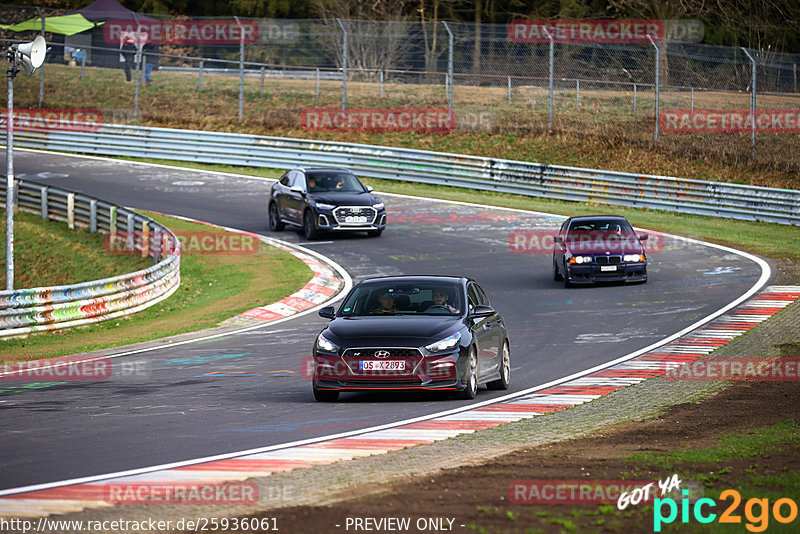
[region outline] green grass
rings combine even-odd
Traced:
[[[148,258],[126,255],[113,255],[105,252],[103,246],[103,235],[94,234],[82,229],[70,230],[64,222],[45,221],[36,215],[20,211],[14,215],[14,288],[30,288],[75,283],[114,276],[146,268],[152,265],[152,261]],[[5,259],[5,222],[0,225],[0,255]],[[5,289],[5,268],[0,273],[0,283]],[[1,211],[4,222],[6,213],[3,208]]]
[[[223,255],[183,255],[181,259],[181,286],[171,297],[154,306],[134,315],[93,325],[38,334],[25,338],[17,338],[0,341],[0,355],[6,359],[25,360],[71,354],[149,340],[215,326],[223,320],[254,307],[277,301],[301,288],[312,276],[310,269],[302,262],[287,253],[261,243],[257,254]],[[210,227],[155,214],[147,214],[174,231],[193,231],[208,232]],[[64,249],[65,257],[73,252],[69,249]],[[85,280],[97,279],[97,276],[88,276]],[[131,258],[124,256],[112,256],[116,258]]]
[[[674,470],[678,463],[699,463],[724,462],[729,460],[747,458],[763,455],[775,450],[782,444],[789,443],[793,444],[800,443],[800,428],[795,421],[789,421],[750,430],[743,434],[736,434],[724,435],[719,438],[720,443],[714,447],[682,450],[677,450],[667,454],[651,452],[634,454],[629,457],[630,461],[660,468],[665,472]],[[714,475],[725,474],[721,470]]]

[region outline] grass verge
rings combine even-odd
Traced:
[[[181,259],[181,286],[172,296],[158,304],[139,313],[127,317],[83,327],[54,331],[31,336],[0,341],[0,356],[18,361],[72,354],[155,339],[215,326],[223,320],[254,307],[276,301],[300,289],[311,277],[312,273],[304,263],[287,253],[259,242],[258,251],[254,254],[222,255],[183,255]],[[149,216],[176,232],[209,232],[208,226],[145,212]],[[102,256],[131,259],[127,256],[115,256],[102,253],[102,243],[96,243],[96,253]],[[72,250],[65,249],[65,256],[73,254]],[[96,275],[84,279],[97,279]]]

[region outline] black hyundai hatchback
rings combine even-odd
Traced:
[[[268,206],[269,226],[271,231],[282,231],[287,224],[301,228],[306,239],[315,239],[323,232],[364,232],[373,237],[380,236],[386,225],[386,215],[384,203],[372,194],[372,188],[363,185],[350,170],[335,168],[319,168],[311,169],[297,168],[286,173],[272,187]]]
[[[510,381],[510,357],[508,333],[502,316],[490,306],[486,295],[475,281],[467,278],[438,276],[394,276],[367,279],[356,285],[346,297],[336,313],[333,307],[321,308],[319,315],[332,320],[318,336],[313,348],[314,370],[312,379],[314,396],[319,401],[336,401],[341,391],[403,390],[430,390],[454,392],[459,398],[472,399],[477,395],[478,384],[486,384],[489,389],[507,389]]]

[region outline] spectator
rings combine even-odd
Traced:
[[[123,63],[123,67],[125,72],[127,82],[131,82],[131,69],[134,65],[136,51],[136,47],[133,36],[128,34],[122,38],[120,45],[120,62]]]
[[[159,54],[159,44],[149,41],[144,44],[143,49],[145,65],[144,72],[146,83],[152,83],[152,80],[150,76],[151,71],[158,70]]]

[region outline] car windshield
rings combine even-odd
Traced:
[[[408,315],[461,315],[464,306],[463,297],[460,285],[446,282],[418,283],[387,282],[381,283],[364,284],[356,288],[340,309],[339,315],[347,317],[360,316]]]
[[[339,171],[317,171],[307,173],[308,191],[312,193],[339,192],[360,193],[366,191],[364,187],[360,182],[353,174]]]
[[[600,220],[574,221],[570,227],[569,232],[594,232],[611,233],[630,234],[634,233],[633,229],[630,225],[627,220],[621,219],[610,219],[608,220]]]

